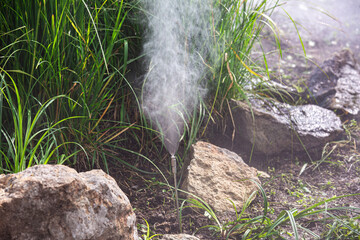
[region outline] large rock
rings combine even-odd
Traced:
[[[58,165],[54,166],[48,165],[35,166],[17,174],[0,175],[0,239],[29,240],[33,239],[52,240],[56,239],[67,240],[74,239],[78,240],[85,239],[117,239],[130,240],[137,239],[136,218],[128,199],[118,186],[115,180],[100,170],[94,170],[82,173],[78,173],[69,167]]]
[[[313,105],[292,106],[285,103],[281,103],[267,99],[259,99],[251,96],[249,102],[237,101],[233,100],[231,103],[232,107],[232,113],[236,129],[236,137],[235,141],[238,143],[244,140],[249,142],[254,145],[255,150],[267,155],[274,155],[283,152],[299,152],[316,148],[320,149],[328,142],[333,140],[343,131],[340,119],[332,111]]]
[[[360,117],[360,73],[359,68],[351,50],[346,49],[335,55],[330,59],[325,61],[319,68],[315,69],[307,83],[309,90],[311,93],[313,102],[325,108],[336,110],[340,110],[356,117]]]
[[[259,182],[256,169],[248,166],[243,161],[240,156],[226,149],[220,148],[208,143],[199,141],[192,146],[191,158],[189,166],[187,168],[184,181],[182,185],[182,189],[193,194],[208,203],[220,216],[227,217],[235,212],[230,200],[234,202],[238,210],[242,208],[243,204],[247,201],[252,193],[257,190],[257,185],[251,179]],[[187,195],[188,198],[195,198],[190,195]]]

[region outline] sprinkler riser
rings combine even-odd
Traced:
[[[177,215],[177,219],[179,226],[180,233],[182,232],[182,228],[180,220],[180,214],[178,198],[178,194],[177,179],[176,159],[174,155],[171,155],[171,162],[173,175],[174,179],[175,195],[176,205]]]

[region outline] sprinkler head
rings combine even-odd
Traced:
[[[179,208],[178,195],[177,178],[176,161],[176,159],[174,155],[171,155],[171,162],[173,175],[174,179],[175,197],[176,205],[177,215],[177,219],[179,226],[179,230],[181,234],[182,230],[182,229],[180,217],[180,212]]]

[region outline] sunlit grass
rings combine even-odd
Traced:
[[[82,148],[80,144],[73,142],[58,142],[58,135],[62,130],[61,123],[74,119],[80,119],[81,117],[74,116],[62,119],[55,123],[49,122],[46,112],[49,107],[58,99],[67,97],[63,95],[55,96],[51,98],[43,104],[39,103],[36,105],[39,107],[29,105],[27,100],[21,99],[17,85],[10,75],[5,72],[4,75],[0,74],[0,86],[2,86],[0,94],[0,102],[1,114],[5,112],[8,121],[7,124],[1,125],[1,147],[0,152],[1,156],[0,167],[0,172],[6,173],[11,172],[16,173],[34,165],[52,163],[63,164],[77,152],[67,155],[61,153],[62,147],[69,144],[77,145]],[[7,82],[5,79],[9,79]]]
[[[64,143],[71,142],[81,143],[89,154],[89,168],[95,167],[101,158],[107,166],[107,158],[103,151],[104,144],[110,144],[119,141],[119,136],[135,124],[129,112],[131,104],[137,105],[132,101],[133,95],[129,83],[124,76],[127,70],[127,65],[133,61],[134,54],[130,48],[128,39],[132,37],[133,31],[130,26],[125,26],[127,15],[131,8],[127,1],[108,1],[98,0],[89,2],[69,0],[49,1],[15,1],[5,0],[0,7],[0,18],[2,22],[0,29],[0,65],[2,74],[6,71],[8,76],[17,87],[17,92],[20,102],[29,108],[51,100],[52,104],[46,105],[46,117],[49,124],[58,126],[56,141],[58,145],[64,144],[63,153],[77,160],[73,154],[81,149],[79,145],[69,146]],[[102,126],[104,120],[112,120],[114,125],[104,130]],[[17,129],[6,126],[9,136]],[[119,114],[112,115],[115,106],[120,106]],[[5,127],[7,122],[3,122],[1,127]],[[32,118],[35,112],[30,112]]]

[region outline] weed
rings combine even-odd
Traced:
[[[143,221],[144,220],[146,225],[142,224],[138,224],[138,230],[142,233],[143,233],[141,237],[142,240],[149,240],[154,238],[155,240],[155,237],[160,236],[162,235],[158,234],[153,234],[148,223],[144,218]]]

